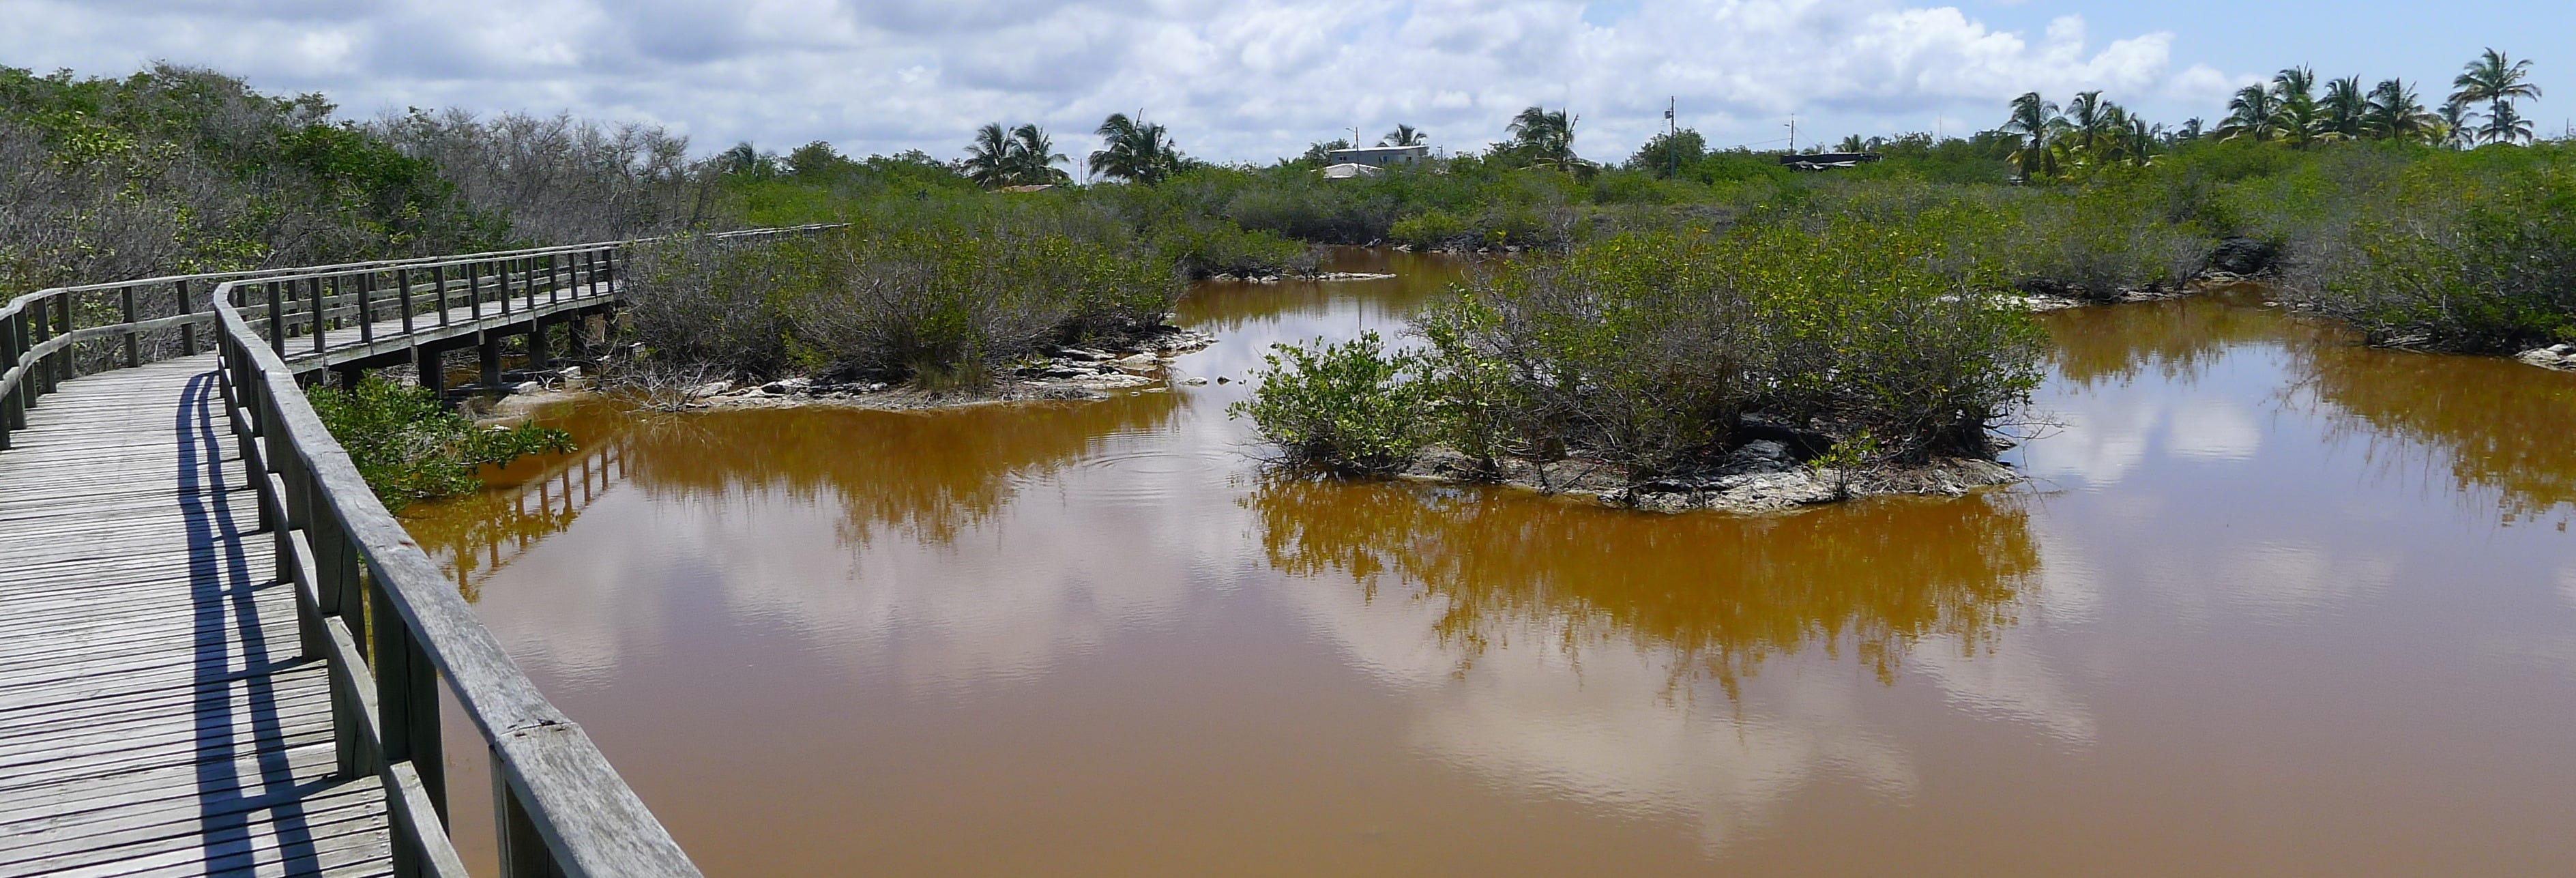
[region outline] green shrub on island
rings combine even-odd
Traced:
[[[482,466],[505,466],[525,455],[574,451],[572,439],[564,431],[532,425],[484,428],[443,404],[435,391],[369,376],[350,389],[315,387],[306,394],[318,417],[348,454],[363,478],[389,510],[398,510],[412,502],[469,493],[483,487],[476,474]]]
[[[2024,403],[2040,377],[2041,336],[2027,316],[1980,291],[1976,273],[1941,269],[1942,246],[1920,230],[1848,220],[1816,232],[1785,225],[1746,226],[1721,234],[1648,233],[1581,245],[1565,256],[1511,262],[1462,285],[1456,298],[1416,317],[1419,349],[1390,354],[1374,336],[1333,346],[1282,346],[1258,375],[1255,397],[1236,408],[1293,462],[1363,473],[1398,469],[1423,445],[1443,444],[1494,470],[1506,458],[1545,462],[1574,455],[1622,466],[1636,479],[1708,467],[1745,441],[1754,421],[1834,440],[1867,435],[1878,460],[1915,463],[1943,456],[1991,457],[1989,429]]]
[[[1229,406],[1229,416],[1252,418],[1290,465],[1363,474],[1382,474],[1402,469],[1434,435],[1426,410],[1433,400],[1419,374],[1422,361],[1410,355],[1388,352],[1380,335],[1369,330],[1357,338],[1337,343],[1280,344],[1264,357],[1267,365],[1256,373],[1258,384],[1254,397]]]

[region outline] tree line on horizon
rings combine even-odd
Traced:
[[[2227,102],[2228,113],[2214,129],[2197,116],[2171,128],[2151,121],[2091,89],[2060,105],[2033,91],[2013,99],[2006,122],[1969,140],[2012,139],[2006,158],[2023,181],[2073,176],[2095,168],[2142,164],[2181,143],[2207,138],[2279,141],[2298,147],[2329,140],[2403,140],[2446,146],[2528,142],[2534,138],[2532,123],[2517,111],[2516,102],[2541,97],[2541,88],[2529,81],[2531,64],[2489,48],[2454,78],[2454,90],[2438,108],[2427,108],[2413,85],[2394,77],[2365,88],[2359,75],[2327,80],[2321,94],[2314,69],[2304,65],[2282,69],[2268,82],[2244,86]],[[1054,166],[1071,160],[1051,150],[1051,137],[1036,124],[983,126],[952,168],[984,188],[1071,183],[1071,174]],[[1117,112],[1093,131],[1104,143],[1082,163],[1088,174],[1101,179],[1150,185],[1205,162],[1181,154],[1165,126]],[[1517,113],[1506,125],[1506,139],[1490,145],[1484,157],[1518,166],[1549,168],[1583,176],[1601,167],[1575,154],[1576,115],[1534,105]],[[1712,152],[1697,131],[1682,129],[1655,135],[1627,163],[1634,170],[1677,169],[1684,150],[1696,161]],[[731,172],[759,175],[782,170],[744,142],[719,159]],[[1932,138],[1907,135],[1894,138],[1849,135],[1834,146],[1840,152],[1863,152]],[[1336,138],[1313,143],[1302,155],[1279,163],[1323,167],[1331,152],[1357,147],[1352,140]],[[1422,145],[1428,135],[1410,124],[1401,124],[1377,141],[1378,146]],[[820,150],[828,156],[830,146],[819,141],[799,150]]]

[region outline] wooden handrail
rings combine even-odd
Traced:
[[[310,266],[171,275],[123,281],[51,288],[14,297],[0,307],[0,450],[10,447],[10,434],[24,426],[24,413],[61,382],[77,376],[199,352],[198,329],[214,324],[212,310],[204,305],[214,287],[249,280],[307,281],[406,270],[430,271],[437,280],[436,296],[445,294],[459,282],[474,284],[473,276],[453,277],[447,269],[552,259],[559,264],[570,257],[677,238],[667,236],[620,241]],[[841,224],[810,224],[801,226],[708,233],[704,237],[719,240],[755,239],[838,228]],[[353,290],[322,302],[354,302],[359,295]],[[108,348],[80,343],[108,340]],[[145,333],[175,333],[146,340]]]
[[[622,288],[623,252],[647,239],[483,254],[155,279],[49,290],[15,298],[0,313],[0,450],[37,397],[76,375],[72,355],[83,340],[123,338],[124,345],[102,368],[122,368],[159,358],[139,343],[140,333],[183,328],[186,353],[194,353],[196,327],[213,324],[222,402],[257,499],[261,531],[275,541],[278,579],[293,585],[304,654],[323,658],[330,671],[335,744],[341,774],[378,777],[386,792],[397,875],[466,876],[447,831],[447,788],[440,748],[440,689],[452,695],[489,750],[503,874],[510,876],[698,876],[700,872],[581,728],[548,702],[369,486],[307,401],[297,377],[326,361],[332,331],[367,348],[420,343],[434,335],[532,320],[567,309],[604,307]],[[74,294],[105,290],[117,293],[117,321],[76,327]],[[173,314],[143,316],[131,291],[165,283],[177,292]],[[490,293],[511,309],[448,326],[457,291],[479,306]],[[832,228],[818,225],[711,235],[725,240],[753,240]],[[399,310],[400,328],[371,327],[386,306]],[[415,326],[418,304],[434,304],[439,322]],[[284,308],[287,287],[305,290],[298,309]],[[192,284],[208,293],[209,308],[194,308]],[[374,281],[390,271],[400,274],[390,293]],[[429,288],[415,286],[414,271],[429,274]]]

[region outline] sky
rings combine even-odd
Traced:
[[[2545,98],[2520,109],[2549,135],[2560,132],[2576,104],[2576,4],[2543,0],[2453,0],[2431,8],[2382,0],[2339,2],[1968,0],[1951,6],[1893,0],[1411,0],[1101,0],[1069,4],[1033,0],[160,0],[0,0],[0,66],[118,76],[159,61],[224,70],[267,92],[324,92],[352,119],[418,106],[532,112],[666,126],[706,154],[745,140],[777,153],[820,139],[853,156],[915,149],[954,158],[981,124],[1038,122],[1076,157],[1092,147],[1090,130],[1113,111],[1167,124],[1185,153],[1212,160],[1266,162],[1352,132],[1371,143],[1399,122],[1427,130],[1436,148],[1473,151],[1503,137],[1506,120],[1529,104],[1568,109],[1578,117],[1576,148],[1589,158],[1617,161],[1662,127],[1667,100],[1715,145],[1782,146],[1794,114],[1800,143],[1914,130],[1961,135],[2000,124],[2010,97],[2036,89],[2058,101],[2090,88],[2164,123],[2223,117],[2227,93],[2289,65],[2312,64],[2321,77],[2405,78],[2436,104],[2461,66],[2488,45],[2532,61]]]

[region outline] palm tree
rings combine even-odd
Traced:
[[[978,129],[976,136],[967,148],[967,156],[960,164],[961,169],[969,179],[981,186],[991,188],[1006,184],[1002,182],[1011,169],[1010,165],[1011,139],[1001,123],[989,123]]]
[[[717,157],[717,164],[725,173],[757,179],[764,179],[774,175],[777,163],[774,156],[762,154],[750,141],[744,141],[726,150]]]
[[[2323,133],[2347,140],[2359,139],[2365,135],[2365,123],[2369,107],[2358,76],[2349,76],[2329,81],[2321,104]]]
[[[1513,139],[1511,147],[1529,157],[1532,165],[1547,165],[1570,171],[1581,165],[1581,160],[1574,154],[1571,144],[1574,137],[1574,126],[1580,117],[1570,116],[1566,110],[1550,111],[1535,105],[1524,109],[1506,126]]]
[[[1070,182],[1070,174],[1053,166],[1055,163],[1069,161],[1066,155],[1054,152],[1050,137],[1035,124],[1025,124],[1013,129],[1010,156],[1013,185],[1031,185]]]
[[[2117,108],[2101,100],[2101,91],[2081,91],[2065,105],[2065,118],[2078,151],[2088,155],[2097,149],[2101,141],[2110,130],[2110,111]]]
[[[2199,117],[2193,117],[2188,119],[2173,132],[2171,139],[2177,142],[2198,140],[2204,135],[2204,121]]]
[[[1026,185],[1043,185],[1070,181],[1070,175],[1052,165],[1067,160],[1066,156],[1053,152],[1051,138],[1034,124],[1024,124],[1008,130],[999,122],[982,126],[967,148],[967,157],[958,164],[969,179],[986,188]]]
[[[2312,68],[2301,66],[2280,70],[2271,84],[2279,107],[2275,117],[2275,127],[2281,135],[2295,146],[2305,147],[2324,128],[2320,107],[2314,94],[2315,77]]]
[[[1425,144],[1426,133],[1407,124],[1399,124],[1396,128],[1383,137],[1380,142],[1379,146],[1417,146]]]
[[[2049,142],[2065,124],[2056,105],[2043,99],[2035,90],[2014,99],[2011,105],[2011,115],[2001,132],[2022,138],[2025,143],[2010,156],[2025,183],[2033,178],[2035,173],[2042,177],[2053,176],[2055,172],[2053,156],[2049,149]]]
[[[1176,148],[1169,140],[1164,126],[1131,118],[1121,112],[1108,116],[1094,132],[1104,138],[1104,148],[1089,154],[1087,164],[1091,172],[1101,176],[1150,185],[1165,179],[1183,163]]]
[[[2492,105],[2486,116],[2486,122],[2478,127],[2476,131],[2479,137],[2490,143],[2503,143],[2507,144],[2533,139],[2533,128],[2530,122],[2520,117],[2510,102],[2499,102]]]
[[[2469,111],[2465,102],[2454,99],[2445,103],[2438,115],[2440,129],[2439,136],[2433,139],[2440,145],[2456,147],[2470,145],[2474,135],[2474,127],[2471,123],[2474,114]]]
[[[2221,123],[2218,133],[2224,138],[2249,137],[2258,142],[2270,140],[2280,127],[2281,106],[2278,96],[2273,90],[2261,85],[2250,85],[2242,88],[2232,97],[2228,105],[2230,113]]]
[[[2380,81],[2368,95],[2363,127],[2369,136],[2393,139],[2427,139],[2440,124],[2440,118],[2427,112],[2413,90],[2398,78]]]
[[[2455,90],[2450,99],[2455,104],[2488,103],[2486,124],[2477,129],[2478,134],[2491,142],[2509,142],[2530,137],[2528,124],[2522,121],[2511,105],[2515,100],[2540,98],[2542,89],[2528,81],[2531,61],[2513,61],[2504,54],[2488,47],[2479,59],[2469,63],[2454,81]]]

